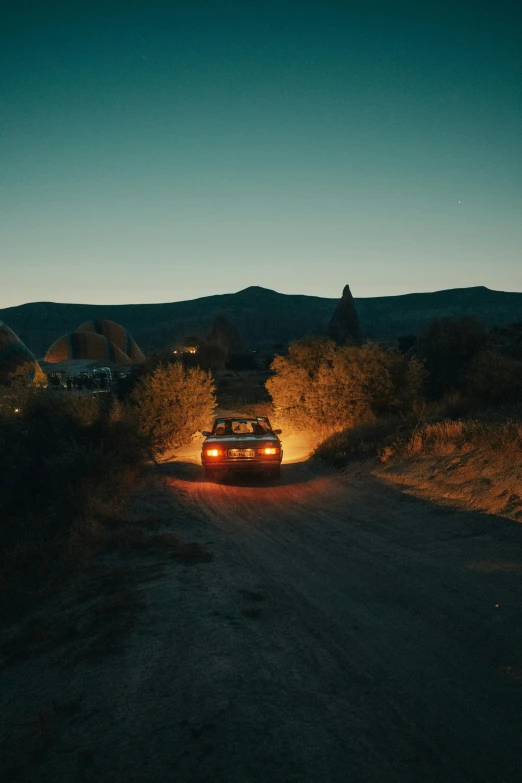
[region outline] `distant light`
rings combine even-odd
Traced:
[[[19,408],[15,408],[14,411],[14,413],[20,413],[20,409]]]

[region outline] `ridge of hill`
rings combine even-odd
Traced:
[[[205,333],[217,313],[224,313],[235,321],[242,334],[247,347],[269,349],[307,335],[323,334],[339,299],[293,294],[285,294],[253,285],[236,293],[216,295],[178,302],[154,304],[99,305],[34,302],[0,310],[0,317],[37,356],[42,356],[53,342],[63,334],[73,331],[83,322],[100,318],[113,320],[123,325],[146,353],[174,345],[188,335]],[[433,318],[475,314],[489,325],[513,323],[522,320],[522,293],[496,291],[480,286],[431,292],[355,299],[363,335],[373,339],[393,340],[400,336],[419,332]]]

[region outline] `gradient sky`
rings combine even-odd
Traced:
[[[260,285],[283,292],[338,297],[347,282],[356,298],[479,285],[522,292],[522,17],[517,4],[471,2],[393,3],[264,0],[167,2],[12,1],[0,20],[0,307],[41,300],[99,303],[176,301]]]

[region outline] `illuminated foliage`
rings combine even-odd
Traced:
[[[207,336],[207,341],[218,345],[225,351],[225,358],[227,361],[231,353],[240,353],[242,350],[242,339],[236,324],[223,313],[218,313],[214,318]]]
[[[424,376],[422,365],[414,359],[409,359],[374,344],[338,347],[330,340],[309,339],[291,344],[287,357],[277,356],[272,363],[273,376],[267,381],[267,388],[279,412],[279,418],[284,425],[297,429],[310,429],[325,433],[338,431],[381,415],[409,411],[419,396]]]
[[[140,378],[132,394],[132,400],[135,406],[140,430],[149,442],[153,455],[158,455],[170,448],[186,444],[194,434],[206,424],[215,410],[215,390],[211,374],[197,367],[185,367],[180,361],[170,364],[160,365],[150,374]]]

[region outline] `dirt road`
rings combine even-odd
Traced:
[[[9,711],[20,709],[20,687],[29,699],[69,701],[82,694],[82,705],[73,718],[59,722],[59,741],[46,750],[29,780],[92,783],[123,781],[198,783],[303,783],[361,781],[416,783],[463,781],[518,783],[522,778],[522,526],[500,518],[445,509],[407,496],[396,486],[387,486],[365,464],[341,476],[309,463],[285,464],[281,481],[270,484],[250,479],[221,485],[203,482],[201,469],[186,455],[157,469],[165,487],[148,490],[139,501],[141,513],[161,513],[176,533],[204,544],[214,555],[212,562],[193,565],[174,563],[141,588],[146,605],[124,654],[102,662],[66,668],[56,657],[20,665],[7,686]]]

